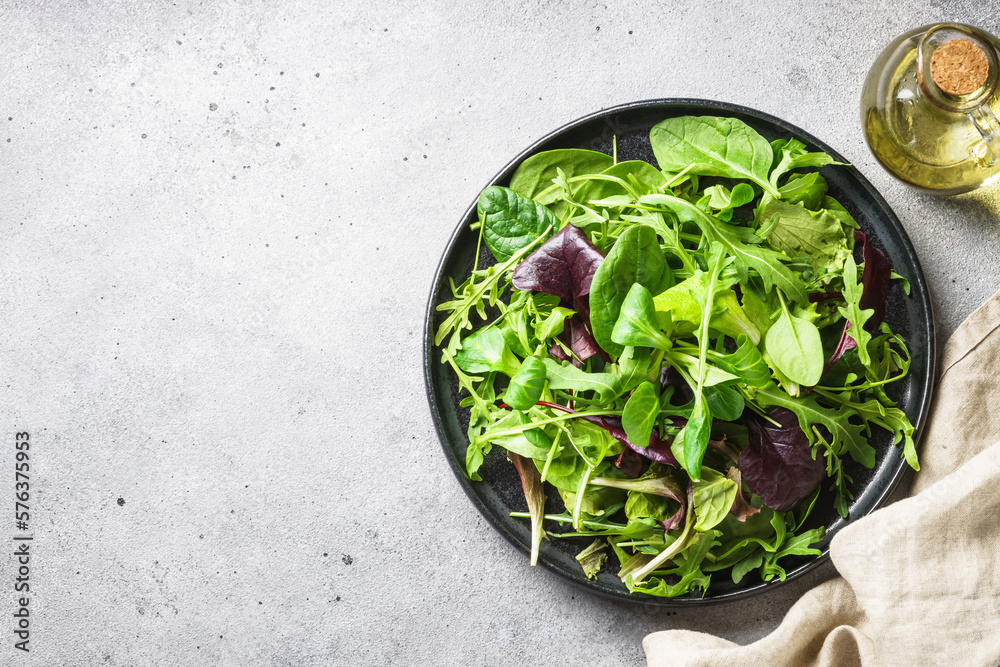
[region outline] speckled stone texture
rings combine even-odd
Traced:
[[[802,592],[834,573],[830,567],[754,600],[679,613],[600,599],[534,569],[475,512],[443,459],[424,396],[421,342],[424,310],[439,256],[465,208],[494,173],[531,141],[581,115],[619,103],[657,97],[700,97],[745,105],[784,118],[835,146],[876,185],[902,220],[921,258],[934,299],[941,341],[1000,284],[998,189],[943,200],[916,193],[892,180],[868,154],[858,121],[862,77],[883,45],[910,28],[945,18],[1000,29],[998,9],[983,2],[586,2],[178,2],[0,3],[0,205],[2,227],[0,367],[4,373],[0,497],[13,504],[14,433],[31,433],[31,652],[13,648],[14,559],[0,559],[0,665],[641,665],[643,635],[666,627],[705,630],[745,643],[770,631]],[[0,540],[17,533],[12,515]]]

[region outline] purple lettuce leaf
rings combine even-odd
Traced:
[[[566,226],[520,263],[513,272],[512,284],[520,290],[541,291],[555,295],[575,306],[589,292],[593,278],[604,257],[591,243],[584,233],[573,224]]]
[[[579,313],[569,319],[559,339],[569,348],[581,362],[599,353],[599,348],[596,341],[588,330],[585,322]]]
[[[743,480],[751,491],[760,497],[764,504],[776,511],[787,511],[795,508],[817,488],[826,475],[824,462],[821,456],[814,457],[806,435],[800,427],[797,416],[786,408],[775,408],[768,413],[768,417],[780,425],[775,425],[748,411],[746,420],[749,433],[749,443],[739,455],[739,465]]]
[[[636,452],[628,447],[624,447],[618,458],[614,462],[614,467],[631,479],[639,476],[642,470],[643,464],[643,458]]]

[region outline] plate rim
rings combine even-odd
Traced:
[[[919,454],[934,390],[937,361],[935,317],[929,288],[913,244],[898,217],[881,194],[859,170],[825,142],[803,129],[775,116],[744,105],[701,98],[651,98],[616,105],[586,114],[543,135],[505,164],[484,187],[495,184],[546,143],[587,123],[628,111],[646,110],[659,107],[699,107],[708,111],[745,115],[774,125],[826,152],[850,172],[881,211],[887,214],[885,219],[898,237],[914,278],[911,282],[911,293],[922,300],[926,317],[920,317],[927,329],[927,367],[921,379],[923,390],[917,401],[917,417],[914,425],[914,442]],[[513,545],[517,551],[527,553],[525,545],[501,525],[493,521],[492,514],[473,489],[452,453],[440,418],[432,380],[433,327],[436,302],[448,264],[469,217],[478,206],[475,199],[465,210],[448,240],[435,271],[425,313],[422,355],[426,396],[437,435],[448,463],[464,492],[487,523]],[[743,600],[780,587],[816,570],[830,558],[829,543],[820,556],[790,572],[785,578],[760,583],[742,590],[706,597],[661,598],[604,590],[575,578],[543,561],[542,569],[582,589],[605,598],[666,608],[689,608]],[[870,512],[849,521],[856,521],[884,507],[903,479],[914,473],[908,465],[900,465],[881,493],[877,495]]]

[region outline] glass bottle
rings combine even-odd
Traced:
[[[861,98],[861,119],[869,148],[886,169],[904,182],[929,193],[947,195],[964,193],[1000,179],[1000,125],[995,114],[1000,112],[1000,40],[983,30],[963,24],[939,24],[919,28],[896,38],[877,58],[866,78]]]

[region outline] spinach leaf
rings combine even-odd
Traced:
[[[706,402],[713,417],[725,421],[734,421],[740,418],[744,410],[745,402],[741,394],[730,386],[717,385],[704,387],[703,391]]]
[[[517,410],[527,410],[538,402],[545,387],[546,375],[546,366],[540,358],[531,356],[524,360],[518,370],[511,378],[510,383],[504,395],[504,401],[511,407]]]
[[[807,152],[805,144],[793,138],[783,144],[780,148],[780,157],[770,176],[770,183],[777,188],[778,179],[784,174],[793,169],[809,167],[819,167],[827,165],[841,165],[845,164],[834,161],[832,157],[822,152]]]
[[[636,225],[628,228],[622,233],[594,275],[590,296],[590,316],[592,332],[599,346],[611,355],[619,356],[625,347],[612,340],[612,331],[619,317],[621,305],[633,284],[638,283],[655,295],[673,285],[674,278],[652,228],[645,225]]]
[[[517,359],[509,349],[500,330],[496,327],[488,327],[474,332],[462,340],[462,347],[454,355],[455,362],[462,370],[471,373],[484,373],[492,371],[500,371],[511,377],[516,372],[520,365]]]
[[[738,488],[735,482],[724,475],[707,467],[703,472],[702,480],[693,482],[693,494],[695,515],[697,519],[695,529],[703,532],[715,527],[727,516],[735,500]]]
[[[529,245],[541,236],[558,227],[559,223],[553,213],[543,205],[519,195],[512,190],[498,186],[490,186],[481,193],[478,202],[478,214],[483,226],[483,240],[498,262],[505,262],[515,255],[517,251]]]
[[[806,319],[792,315],[782,301],[782,310],[778,320],[767,332],[765,342],[767,353],[779,371],[791,381],[804,386],[812,386],[818,383],[822,376],[824,365],[824,355],[820,335],[816,326]]]
[[[752,181],[774,196],[779,194],[776,185],[768,180],[773,154],[770,144],[754,130],[740,120],[731,118],[697,117],[687,116],[667,119],[654,126],[650,132],[650,141],[657,161],[661,169],[672,172],[687,170],[691,173],[702,175],[747,179]]]
[[[561,169],[568,179],[580,175],[600,173],[613,165],[614,161],[612,157],[602,153],[580,149],[556,149],[535,154],[523,161],[511,177],[510,188],[519,195],[546,204],[554,203],[561,195],[559,188],[552,185],[557,176],[557,169]]]
[[[659,397],[655,386],[650,382],[646,381],[639,385],[628,399],[622,415],[622,425],[630,441],[636,443],[648,443],[660,411]]]
[[[661,332],[658,323],[653,299],[648,290],[639,283],[634,283],[620,306],[619,317],[612,330],[611,339],[616,343],[623,346],[636,346],[666,350],[672,348],[669,338]]]

